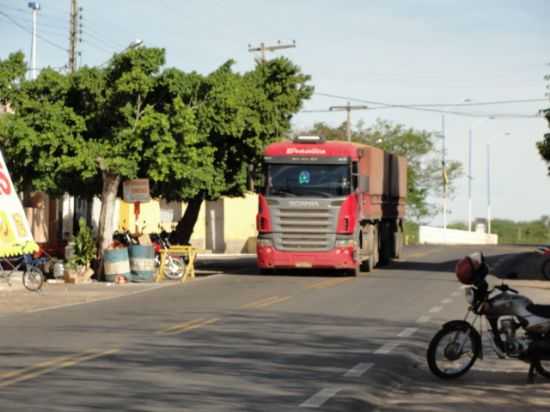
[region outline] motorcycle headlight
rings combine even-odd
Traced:
[[[474,289],[470,287],[465,289],[465,298],[468,304],[473,305],[474,301],[474,298],[475,294]]]

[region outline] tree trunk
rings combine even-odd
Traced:
[[[104,171],[102,173],[102,192],[100,217],[98,227],[98,237],[97,241],[98,259],[96,271],[98,279],[99,281],[103,275],[103,264],[104,250],[108,248],[112,242],[113,226],[113,220],[115,208],[115,203],[117,194],[121,179],[120,176]]]
[[[201,207],[204,198],[202,193],[200,193],[189,201],[183,217],[179,221],[174,232],[172,233],[170,241],[175,244],[185,245],[189,244]]]

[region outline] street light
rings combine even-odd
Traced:
[[[482,119],[476,124],[470,126],[468,133],[468,176],[467,174],[468,182],[468,231],[471,232],[472,230],[472,182],[473,178],[472,173],[472,133],[473,135],[472,129],[481,125],[485,121],[494,119],[494,116],[489,116]],[[471,102],[471,99],[465,99],[464,102]]]
[[[487,150],[487,208],[487,233],[491,235],[491,223],[492,219],[491,208],[491,172],[490,174],[491,168],[491,156],[490,158],[491,146],[489,141],[486,146]],[[504,136],[508,136],[512,133],[508,132],[504,132]]]

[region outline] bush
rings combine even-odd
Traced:
[[[73,267],[82,266],[88,266],[90,263],[96,256],[97,251],[91,228],[86,223],[85,219],[81,218],[79,220],[79,229],[77,234],[74,239],[74,255],[69,260],[68,264]]]

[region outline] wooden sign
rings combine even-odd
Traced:
[[[146,202],[151,200],[149,184],[149,179],[135,179],[133,180],[127,180],[123,182],[123,200],[129,203]]]

